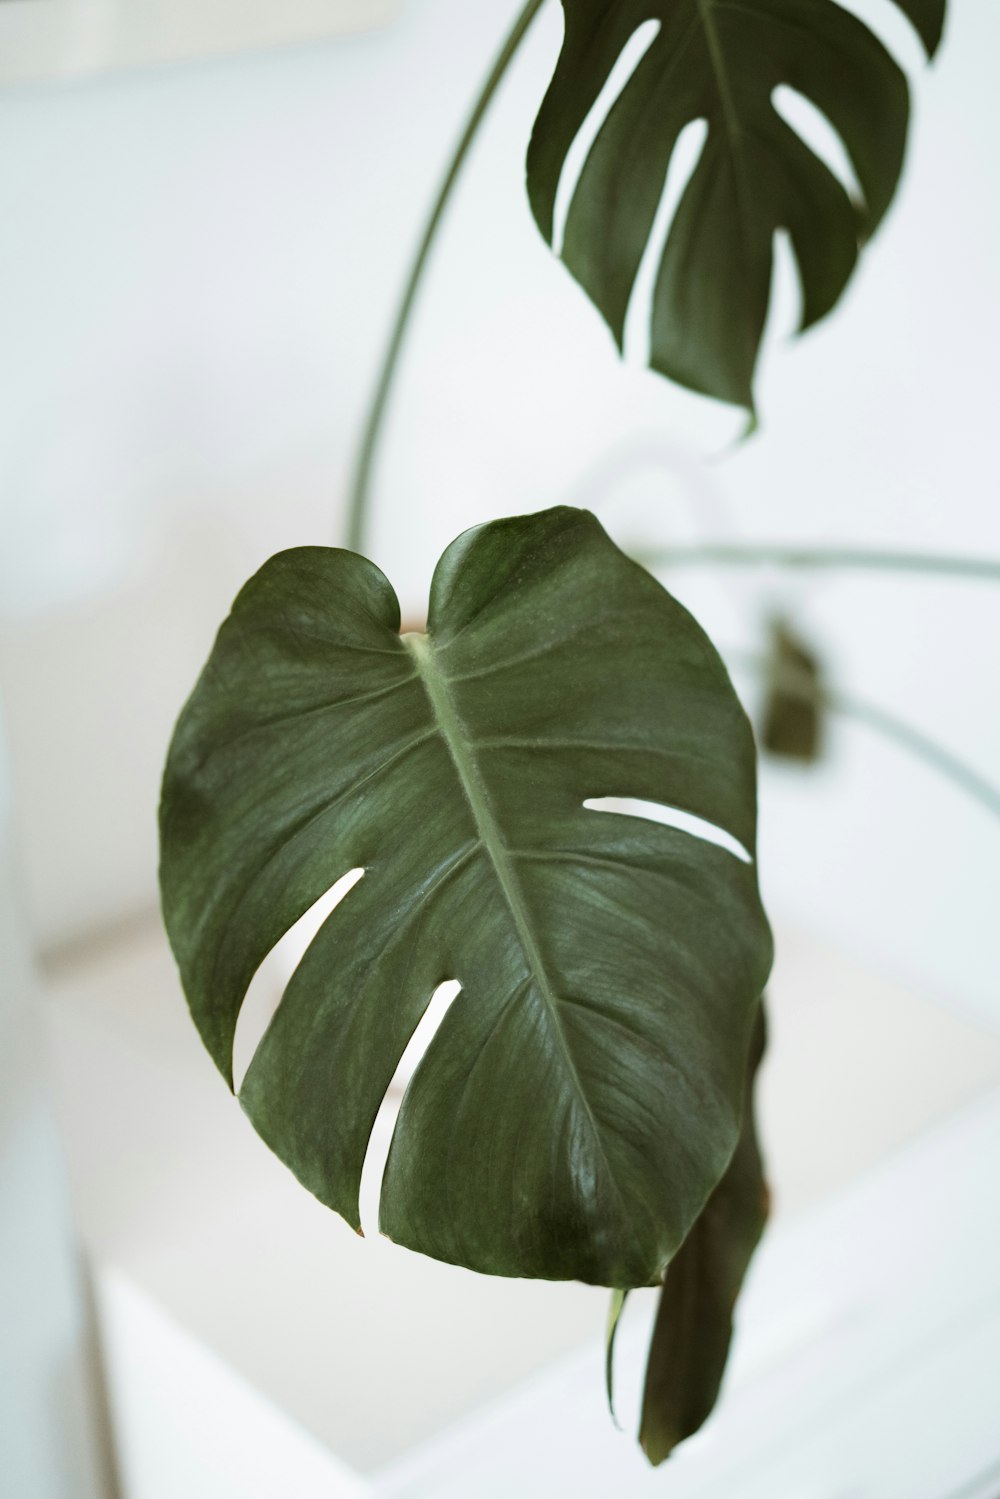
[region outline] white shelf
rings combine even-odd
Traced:
[[[482,1499],[568,1492],[581,1496],[644,1494],[654,1480],[632,1443],[616,1434],[602,1408],[600,1337],[606,1293],[580,1286],[494,1280],[440,1265],[381,1241],[363,1241],[304,1192],[257,1138],[212,1067],[187,1016],[164,940],[152,927],[64,963],[50,975],[50,1034],[57,1093],[83,1232],[97,1287],[127,1499],[249,1499],[293,1488],[299,1499],[349,1495]],[[928,1399],[938,1358],[971,1371],[953,1383],[952,1443],[977,1464],[989,1445],[975,1424],[982,1361],[990,1356],[1000,1304],[991,1263],[999,1226],[995,1163],[1000,1157],[1000,1100],[932,1129],[1000,1080],[1000,1039],[869,976],[795,932],[780,932],[761,1117],[779,1214],[754,1271],[729,1398],[714,1425],[670,1465],[675,1493],[720,1494],[808,1499],[798,1439],[831,1451],[853,1421],[902,1422],[897,1389]],[[619,1341],[624,1409],[641,1370],[642,1313]],[[872,1489],[829,1486],[815,1493],[916,1496],[921,1490],[890,1485]],[[751,1486],[776,1463],[786,1487]]]

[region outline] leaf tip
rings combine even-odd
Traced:
[[[659,1467],[668,1459],[682,1438],[679,1434],[674,1434],[665,1430],[656,1432],[642,1431],[639,1440],[640,1446],[651,1467]]]
[[[605,1385],[609,1413],[614,1427],[619,1431],[623,1430],[615,1412],[613,1389],[613,1365],[614,1347],[618,1326],[625,1303],[629,1293],[627,1289],[615,1288],[609,1306],[606,1334],[605,1371]]]

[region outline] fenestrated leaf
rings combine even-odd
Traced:
[[[380,1224],[395,1241],[493,1274],[574,1278],[621,1287],[656,1282],[729,1162],[740,1129],[744,1071],[754,1013],[771,957],[753,866],[701,837],[645,819],[583,808],[585,798],[632,795],[706,818],[752,851],[755,833],[755,765],[751,732],[717,654],[691,617],[585,513],[564,508],[476,528],[446,551],[433,577],[427,633],[400,636],[397,599],[376,566],[351,552],[308,547],[273,557],[241,592],[175,732],[165,775],[161,817],[163,910],[193,1015],[218,1066],[229,1079],[235,1020],[254,970],[291,923],[351,867],[366,873],[328,918],[300,963],[246,1075],[240,1099],[261,1135],[317,1196],[357,1227],[359,1179],[372,1124],[399,1057],[439,983],[455,978],[462,986],[405,1095],[385,1173]]]
[[[651,311],[650,364],[675,382],[752,410],[753,375],[769,297],[774,231],[788,230],[802,282],[804,329],[832,309],[852,273],[859,246],[875,230],[893,196],[903,160],[909,111],[906,77],[868,27],[831,0],[569,0],[563,0],[566,33],[557,66],[534,127],[527,158],[529,197],[540,230],[551,243],[557,189],[569,149],[628,41],[645,22],[657,21],[659,31],[609,112],[590,150],[570,202],[561,256],[603,315],[621,347],[629,300],[665,184],[667,169],[681,130],[696,119],[708,122],[705,144],[670,226],[657,271]],[[825,114],[845,145],[864,197],[858,203],[775,109],[771,96],[780,84],[793,88]],[[896,0],[918,31],[929,54],[937,48],[946,0]]]
[[[731,1342],[733,1309],[754,1250],[760,1238],[768,1213],[768,1196],[754,1122],[753,1099],[755,1077],[765,1046],[765,1020],[761,1005],[749,1059],[747,1093],[742,1133],[730,1166],[667,1271],[649,1349],[640,1428],[640,1443],[653,1465],[662,1462],[679,1443],[699,1430],[715,1405]]]

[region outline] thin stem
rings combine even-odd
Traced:
[[[752,566],[775,565],[788,568],[871,570],[950,575],[965,578],[1000,582],[1000,559],[992,559],[839,547],[803,548],[767,543],[757,544],[709,544],[686,547],[669,547],[633,550],[632,556],[646,567],[699,566],[719,565]]]
[[[527,0],[503,46],[480,93],[455,150],[427,222],[404,292],[386,350],[362,438],[349,501],[346,544],[350,550],[362,551],[365,547],[373,463],[387,406],[418,291],[434,240],[453,190],[484,115],[518,47],[544,0]]]
[[[945,748],[916,728],[873,704],[820,686],[809,677],[790,666],[777,667],[773,661],[749,653],[734,652],[726,654],[726,660],[736,668],[746,668],[767,676],[783,691],[865,724],[923,761],[1000,819],[1000,790]]]
[[[827,700],[831,710],[851,717],[889,738],[947,778],[995,816],[1000,818],[1000,791],[965,763],[927,735],[875,705],[832,693]]]

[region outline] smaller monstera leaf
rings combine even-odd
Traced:
[[[635,797],[694,813],[752,850],[755,836],[755,762],[751,731],[717,654],[691,617],[584,512],[563,508],[481,527],[460,537],[442,557],[433,579],[427,632],[400,635],[398,601],[375,565],[347,551],[307,547],[273,557],[240,593],[176,730],[165,774],[161,815],[161,879],[166,922],[193,1016],[218,1066],[229,1081],[235,1023],[253,973],[284,932],[349,869],[365,873],[325,921],[295,972],[241,1086],[240,1100],[260,1134],[314,1194],[359,1228],[359,1181],[373,1122],[398,1060],[438,985],[452,979],[462,986],[405,1093],[383,1180],[380,1227],[398,1243],[480,1271],[627,1286],[656,1283],[726,1168],[739,1137],[746,1052],[772,949],[752,864],[686,830],[584,806],[590,798]]]
[[[649,1349],[640,1428],[640,1442],[651,1464],[661,1464],[679,1443],[696,1432],[711,1413],[717,1398],[731,1342],[733,1309],[753,1253],[762,1234],[768,1212],[768,1196],[754,1121],[753,1100],[755,1078],[765,1046],[765,1020],[761,1006],[752,1044],[743,1128],[730,1166],[667,1270]]]
[[[540,232],[552,243],[556,194],[568,152],[626,44],[642,24],[655,20],[659,30],[597,132],[570,201],[561,258],[606,320],[621,348],[628,306],[680,132],[694,120],[708,122],[705,143],[668,231],[657,269],[650,317],[650,366],[684,386],[752,410],[754,373],[770,292],[774,231],[787,229],[799,270],[804,330],[832,309],[852,274],[860,244],[873,233],[892,199],[901,170],[908,126],[908,89],[904,74],[867,26],[831,0],[562,0],[565,34],[557,66],[534,127],[527,158],[529,198]],[[775,108],[772,95],[787,84],[817,107],[837,131],[851,160],[863,197],[857,202]],[[897,0],[932,56],[941,37],[945,0]]]

